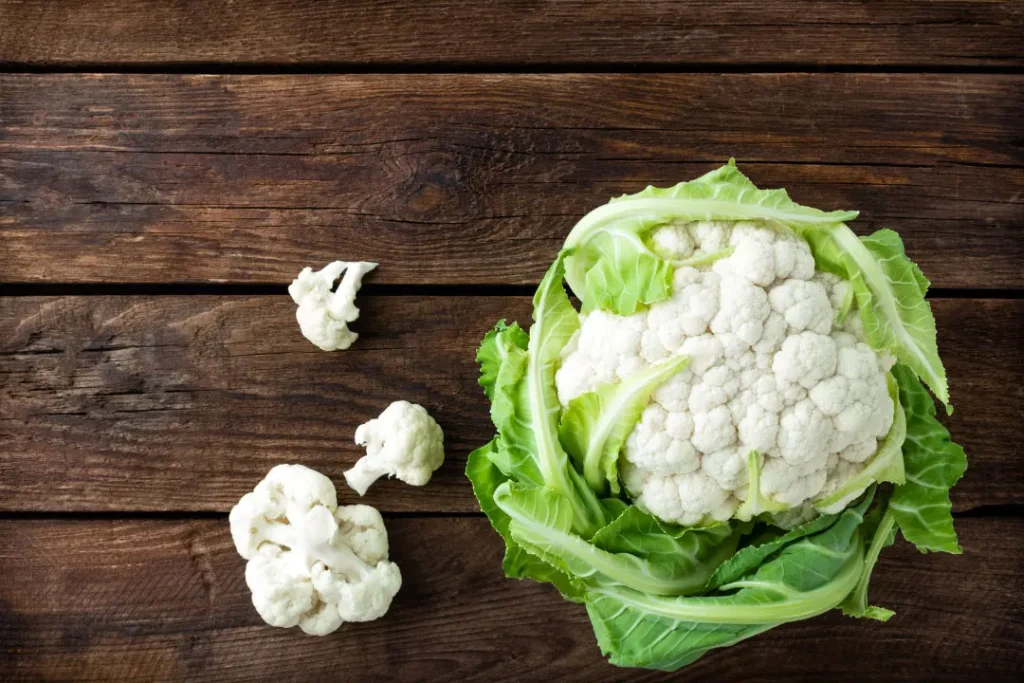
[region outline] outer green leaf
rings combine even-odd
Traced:
[[[565,497],[573,507],[573,530],[586,538],[610,520],[609,511],[571,465],[558,439],[558,423],[561,410],[554,382],[556,366],[562,349],[579,326],[578,315],[570,302],[562,284],[564,258],[571,252],[562,252],[542,279],[534,298],[534,318],[525,351],[520,347],[521,337],[511,328],[496,333],[495,344],[504,344],[504,357],[495,377],[491,415],[501,438],[501,447],[490,458],[506,476],[529,486],[545,486]],[[488,352],[488,360],[496,355]]]
[[[899,386],[899,396],[907,417],[907,435],[903,449],[906,472],[906,483],[895,488],[890,501],[890,507],[905,538],[923,552],[936,551],[958,554],[962,551],[954,532],[949,490],[961,478],[967,467],[966,455],[961,447],[951,441],[949,433],[937,420],[934,403],[915,374],[908,368],[898,364],[892,371]]]
[[[510,348],[517,348],[525,351],[528,341],[528,335],[515,322],[510,326],[503,320],[498,322],[494,329],[486,334],[477,353],[476,357],[481,369],[481,376],[478,383],[484,388],[487,398],[493,400],[495,386],[500,368],[506,362]]]
[[[869,496],[859,506],[845,510],[829,528],[790,544],[745,577],[719,587],[726,594],[714,596],[666,598],[619,587],[593,589],[587,593],[586,603],[601,649],[615,665],[638,666],[672,671],[691,663],[711,649],[731,645],[783,623],[812,617],[839,605],[855,586],[861,574],[864,558],[863,540],[858,528],[870,500]]]
[[[882,549],[894,543],[897,529],[892,511],[888,507],[887,501],[883,500],[867,514],[861,528],[861,532],[866,541],[870,539],[870,545],[866,553],[864,565],[861,576],[855,588],[841,606],[843,613],[848,616],[886,621],[895,613],[885,608],[870,605],[868,601],[868,586],[872,572]]]
[[[587,485],[599,493],[609,489],[614,495],[619,493],[618,470],[617,465],[620,450],[637,423],[652,394],[662,383],[682,370],[690,362],[687,356],[673,356],[643,371],[634,374],[625,381],[606,385],[573,399],[563,415],[559,427],[559,435],[564,448],[582,468]]]
[[[674,264],[654,253],[645,243],[645,237],[656,227],[674,220],[738,220],[765,219],[790,227],[830,226],[856,217],[857,212],[841,211],[827,213],[791,202],[785,190],[760,190],[736,169],[734,161],[730,160],[729,164],[694,180],[664,189],[649,187],[640,193],[619,197],[589,213],[577,223],[566,240],[565,246],[576,250],[568,263],[567,279],[572,289],[583,301],[585,310],[598,307],[624,316],[670,296],[671,271]]]
[[[906,416],[899,399],[896,381],[890,373],[887,379],[891,396],[894,402],[894,420],[890,430],[869,463],[855,476],[845,481],[841,487],[827,496],[814,502],[815,508],[826,513],[838,512],[870,485],[875,482],[887,482],[902,484],[905,480],[904,464],[902,450],[907,431]]]
[[[495,504],[511,519],[509,529],[513,540],[531,553],[590,587],[620,585],[655,595],[678,595],[700,590],[715,566],[725,558],[736,545],[728,530],[680,532],[677,538],[659,529],[634,508],[628,508],[614,524],[614,531],[604,532],[603,542],[619,552],[603,549],[598,542],[590,543],[571,532],[572,508],[566,498],[547,488],[527,488],[508,482],[498,487],[494,495]],[[633,542],[639,547],[636,554],[623,549]],[[644,537],[645,532],[658,532],[658,536]]]
[[[466,472],[482,510],[507,545],[503,563],[504,573],[511,578],[527,578],[540,582],[552,583],[568,600],[582,601],[583,595],[582,591],[567,574],[559,571],[539,558],[531,554],[514,542],[509,531],[510,518],[494,503],[494,491],[508,480],[491,461],[491,456],[498,450],[497,437],[488,444],[472,452],[468,457]]]
[[[934,317],[925,296],[929,283],[916,264],[907,258],[898,234],[890,230],[881,230],[860,240],[845,224],[828,228],[805,229],[801,232],[811,246],[818,267],[850,279],[867,340],[874,349],[888,349],[905,365],[914,371],[946,406],[947,412],[951,411],[946,374],[938,353]]]

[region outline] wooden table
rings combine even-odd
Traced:
[[[1021,337],[1024,302],[1024,5],[1019,2],[588,2],[359,0],[343,3],[254,0],[239,3],[0,0],[0,553],[0,679],[7,681],[227,681],[880,680],[1020,680],[1024,673],[1024,368]],[[970,469],[952,496],[964,555],[922,555],[903,542],[884,554],[871,588],[875,599],[898,614],[884,626],[831,615],[780,628],[699,662],[678,676],[617,669],[602,661],[584,611],[542,586],[502,578],[500,542],[479,511],[462,471],[467,453],[491,434],[473,355],[480,336],[497,318],[528,320],[532,288],[576,218],[616,193],[688,179],[731,157],[761,186],[783,186],[806,205],[861,209],[858,232],[894,226],[928,276],[956,412],[946,423],[969,453]],[[318,639],[264,625],[253,609],[227,529],[227,510],[277,462],[303,462],[342,484],[342,473],[359,455],[353,429],[398,397],[425,404],[446,429],[448,460],[427,488],[380,482],[366,498],[384,513],[405,585],[386,618]],[[300,336],[285,286],[301,267],[337,259],[381,261],[361,295],[360,341],[346,353],[320,353]],[[341,484],[342,503],[357,499]]]

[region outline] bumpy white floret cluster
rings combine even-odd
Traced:
[[[562,404],[605,383],[619,381],[675,353],[691,357],[688,368],[659,387],[626,443],[620,461],[623,482],[637,504],[663,520],[688,525],[731,518],[748,495],[748,458],[753,450],[761,460],[760,495],[787,509],[825,498],[865,467],[893,423],[894,407],[885,378],[895,361],[888,352],[877,353],[866,344],[856,310],[841,318],[849,300],[849,284],[835,276],[817,271],[807,242],[785,229],[751,222],[704,222],[664,225],[652,235],[652,248],[674,261],[731,250],[730,255],[702,267],[678,267],[674,273],[672,298],[625,317],[597,310],[581,317],[582,328],[566,347],[555,381]]]

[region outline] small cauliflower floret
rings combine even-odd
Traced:
[[[749,477],[747,462],[747,456],[749,452],[743,449],[727,448],[704,456],[701,462],[702,471],[713,479],[719,486],[728,491],[741,491],[748,485]]]
[[[773,246],[776,269],[776,277],[780,280],[792,279],[807,280],[812,278],[815,272],[814,260],[807,243],[795,235],[782,233]]]
[[[809,389],[825,378],[835,373],[837,361],[837,352],[835,343],[830,337],[810,331],[805,331],[786,338],[781,349],[776,355],[773,362],[773,370],[777,379],[785,383],[798,384],[804,388]]]
[[[689,370],[685,370],[672,377],[659,387],[652,396],[653,401],[668,411],[682,413],[686,412],[693,374]]]
[[[723,357],[724,353],[722,343],[712,334],[703,334],[699,336],[688,338],[681,347],[679,353],[690,358],[689,367],[694,375],[701,376],[709,369],[718,363]]]
[[[829,454],[829,446],[833,431],[832,423],[810,400],[806,399],[781,412],[777,442],[780,455],[790,465],[801,468],[823,466]]]
[[[279,465],[272,469],[251,493],[246,494],[231,511],[229,521],[233,541],[239,554],[248,561],[245,575],[255,609],[269,625],[281,627],[297,626],[310,635],[325,635],[334,631],[345,621],[369,621],[383,616],[402,583],[398,566],[388,560],[387,534],[380,514],[373,508],[362,505],[337,507],[334,485],[322,474],[300,465]]]
[[[360,459],[353,468],[344,472],[345,479],[351,488],[361,495],[379,478],[384,475],[395,477],[410,485],[423,486],[429,481],[433,472],[440,467],[444,459],[443,432],[437,423],[422,406],[404,401],[395,401],[380,416],[358,427],[355,433],[356,443],[367,448],[367,455]]]
[[[651,237],[653,251],[663,257],[674,260],[680,260],[690,257],[694,250],[694,243],[686,223],[672,223],[656,228]]]
[[[825,335],[831,331],[834,314],[824,288],[818,282],[801,280],[787,280],[772,288],[768,296],[772,310],[782,315],[790,329],[794,331],[810,330]]]
[[[712,321],[710,328],[715,335],[732,332],[749,346],[757,343],[762,335],[763,325],[771,310],[764,290],[742,280],[731,279],[722,281],[720,287],[721,295],[719,312]]]
[[[289,295],[298,306],[296,317],[303,335],[316,346],[325,351],[346,350],[357,340],[358,334],[349,330],[348,324],[358,319],[360,311],[355,305],[355,298],[364,276],[377,267],[377,263],[334,261],[315,273],[310,267],[304,268],[288,288]],[[336,291],[331,292],[335,282],[344,273]]]
[[[699,251],[704,254],[708,254],[721,251],[728,246],[732,228],[730,224],[716,221],[700,221],[691,227],[691,234]]]
[[[878,442],[874,439],[868,439],[851,444],[839,453],[839,457],[851,463],[862,463],[869,459],[878,450]]]
[[[633,501],[639,506],[662,520],[683,525],[695,525],[709,521],[725,521],[731,517],[737,504],[730,494],[707,475],[700,471],[666,476],[652,475],[625,464],[623,468],[623,477],[629,489],[642,491]]]
[[[712,269],[724,277],[732,277],[741,279],[762,287],[768,287],[776,278],[775,258],[773,246],[777,238],[776,230],[760,227],[748,222],[735,223],[730,239],[730,244],[734,249],[730,256],[715,263]]]
[[[761,338],[753,347],[754,351],[760,356],[762,355],[770,360],[776,352],[780,349],[782,344],[786,337],[787,329],[786,319],[775,311],[768,315],[763,325]]]
[[[714,408],[728,403],[739,390],[739,383],[737,377],[728,367],[720,365],[713,368],[702,376],[700,382],[693,386],[689,395],[689,409],[694,415],[709,412]]]
[[[695,448],[703,453],[711,453],[726,447],[735,440],[736,431],[729,408],[725,405],[714,408],[710,412],[694,414],[694,432],[691,440]]]
[[[645,408],[640,420],[628,438],[625,456],[627,461],[653,474],[686,473],[697,469],[700,465],[699,455],[689,440],[693,430],[693,421],[687,413],[669,413],[658,404],[652,404]]]
[[[655,345],[655,341],[668,353],[675,353],[686,338],[704,334],[719,310],[719,278],[713,273],[704,273],[692,268],[680,268],[675,271],[672,297],[668,300],[656,303],[650,309],[646,317],[647,328],[643,333],[642,347],[648,352],[644,355],[650,363],[663,357]],[[640,319],[644,316],[634,316]]]
[[[826,483],[827,473],[823,462],[821,468],[806,473],[789,465],[784,459],[775,457],[766,457],[760,475],[760,489],[762,495],[777,502],[790,506],[795,506],[817,495]]]

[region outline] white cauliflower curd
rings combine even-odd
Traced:
[[[877,353],[866,343],[848,281],[817,271],[808,243],[785,228],[764,222],[674,222],[655,229],[650,238],[651,249],[674,265],[671,297],[625,317],[597,309],[580,316],[581,327],[565,347],[555,379],[559,400],[564,407],[574,398],[612,382],[620,382],[672,355],[688,355],[689,365],[657,388],[621,451],[621,478],[635,503],[665,521],[687,525],[788,509],[824,501],[865,469],[892,426],[896,412],[887,377],[896,359],[888,352]],[[841,510],[870,484],[869,480],[823,507]],[[754,472],[757,502],[747,504]]]

